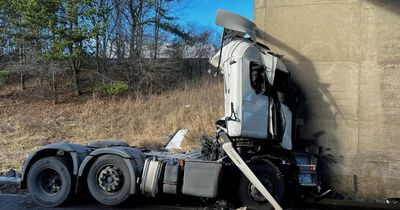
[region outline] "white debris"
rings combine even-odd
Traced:
[[[167,143],[166,149],[182,149],[181,146],[181,144],[187,132],[187,129],[179,129],[171,139],[168,144]]]

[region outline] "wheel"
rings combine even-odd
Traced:
[[[71,186],[72,181],[71,170],[71,163],[67,159],[60,157],[46,157],[35,162],[30,169],[28,173],[27,180],[27,187],[32,198],[34,202],[42,206],[47,207],[55,207],[65,203],[70,197],[72,193]]]
[[[284,196],[285,190],[285,185],[283,176],[276,167],[266,163],[264,164],[260,164],[250,167],[254,173],[261,182],[271,194],[278,202],[282,200]],[[250,209],[273,209],[273,207],[246,177],[242,173],[239,180],[239,198],[242,205]]]
[[[91,166],[88,173],[87,178],[87,182],[89,190],[92,196],[98,201],[103,204],[108,205],[116,205],[120,204],[126,200],[130,196],[131,179],[128,167],[122,158],[118,156],[114,155],[103,155],[96,160]]]

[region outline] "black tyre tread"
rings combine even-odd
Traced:
[[[259,177],[259,174],[266,174],[275,180],[275,193],[271,193],[278,202],[284,198],[285,190],[285,185],[283,176],[279,169],[274,165],[270,165],[272,164],[267,162],[265,163],[259,163],[250,167],[257,177]],[[250,182],[244,174],[241,174],[239,181],[239,199],[242,205],[247,207],[249,209],[257,209],[272,210],[274,209],[270,203],[261,204],[257,203],[250,198],[247,193],[248,187]]]
[[[74,178],[72,175],[72,163],[65,157],[50,156],[38,160],[31,166],[28,172],[27,178],[27,182],[28,190],[30,193],[33,200],[40,205],[46,207],[51,207],[64,206],[68,204],[72,197],[73,192],[72,187],[73,182],[74,184]],[[36,167],[42,167],[47,165],[47,163],[41,166],[42,162],[46,162],[50,160],[51,161],[58,161],[67,169],[69,176],[70,185],[66,197],[62,199],[57,201],[55,199],[53,202],[49,201],[44,201],[40,198],[37,196],[38,192],[31,192],[31,190],[38,190],[34,188],[32,189],[29,184],[33,181],[31,175],[33,176],[31,173],[35,172]],[[60,166],[59,163],[56,163],[57,166]]]
[[[131,175],[129,172],[128,165],[127,167],[122,157],[115,155],[104,155],[97,158],[90,167],[86,178],[89,191],[92,196],[99,202],[105,205],[114,206],[119,205],[125,202],[130,195],[131,179],[130,181]],[[106,163],[116,163],[118,168],[124,173],[124,184],[122,188],[119,192],[115,193],[112,195],[104,193],[97,185],[97,179],[96,175],[98,170]]]

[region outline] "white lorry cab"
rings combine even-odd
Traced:
[[[230,41],[222,46],[220,51],[210,59],[210,63],[224,74],[224,84],[225,116],[227,132],[231,137],[239,137],[263,139],[274,139],[279,141],[283,149],[292,150],[292,113],[295,106],[289,107],[286,97],[293,97],[293,95],[288,96],[289,86],[289,72],[282,61],[264,45],[257,42],[257,28],[251,21],[230,12],[219,10],[217,17],[217,24],[224,27],[223,39],[222,43],[225,43],[225,39]],[[244,37],[247,33],[250,37],[248,38]]]

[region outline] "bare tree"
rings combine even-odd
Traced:
[[[181,81],[200,74],[200,70],[207,67],[206,60],[213,48],[209,38],[215,33],[211,30],[200,28],[196,25],[190,25],[183,29],[174,10],[180,4],[181,0],[87,0],[72,2],[65,0],[51,1],[31,0],[32,6],[27,7],[25,0],[13,0],[12,6],[0,1],[0,59],[8,59],[12,61],[9,65],[13,71],[18,73],[21,88],[26,88],[25,79],[37,78],[39,90],[43,91],[43,96],[51,96],[56,102],[65,78],[69,80],[64,84],[74,84],[77,95],[82,94],[82,89],[88,82],[82,83],[81,72],[87,68],[95,70],[96,77],[104,84],[116,81],[122,81],[127,83],[131,89],[149,92],[171,88]],[[68,63],[71,71],[66,71],[61,65]]]

